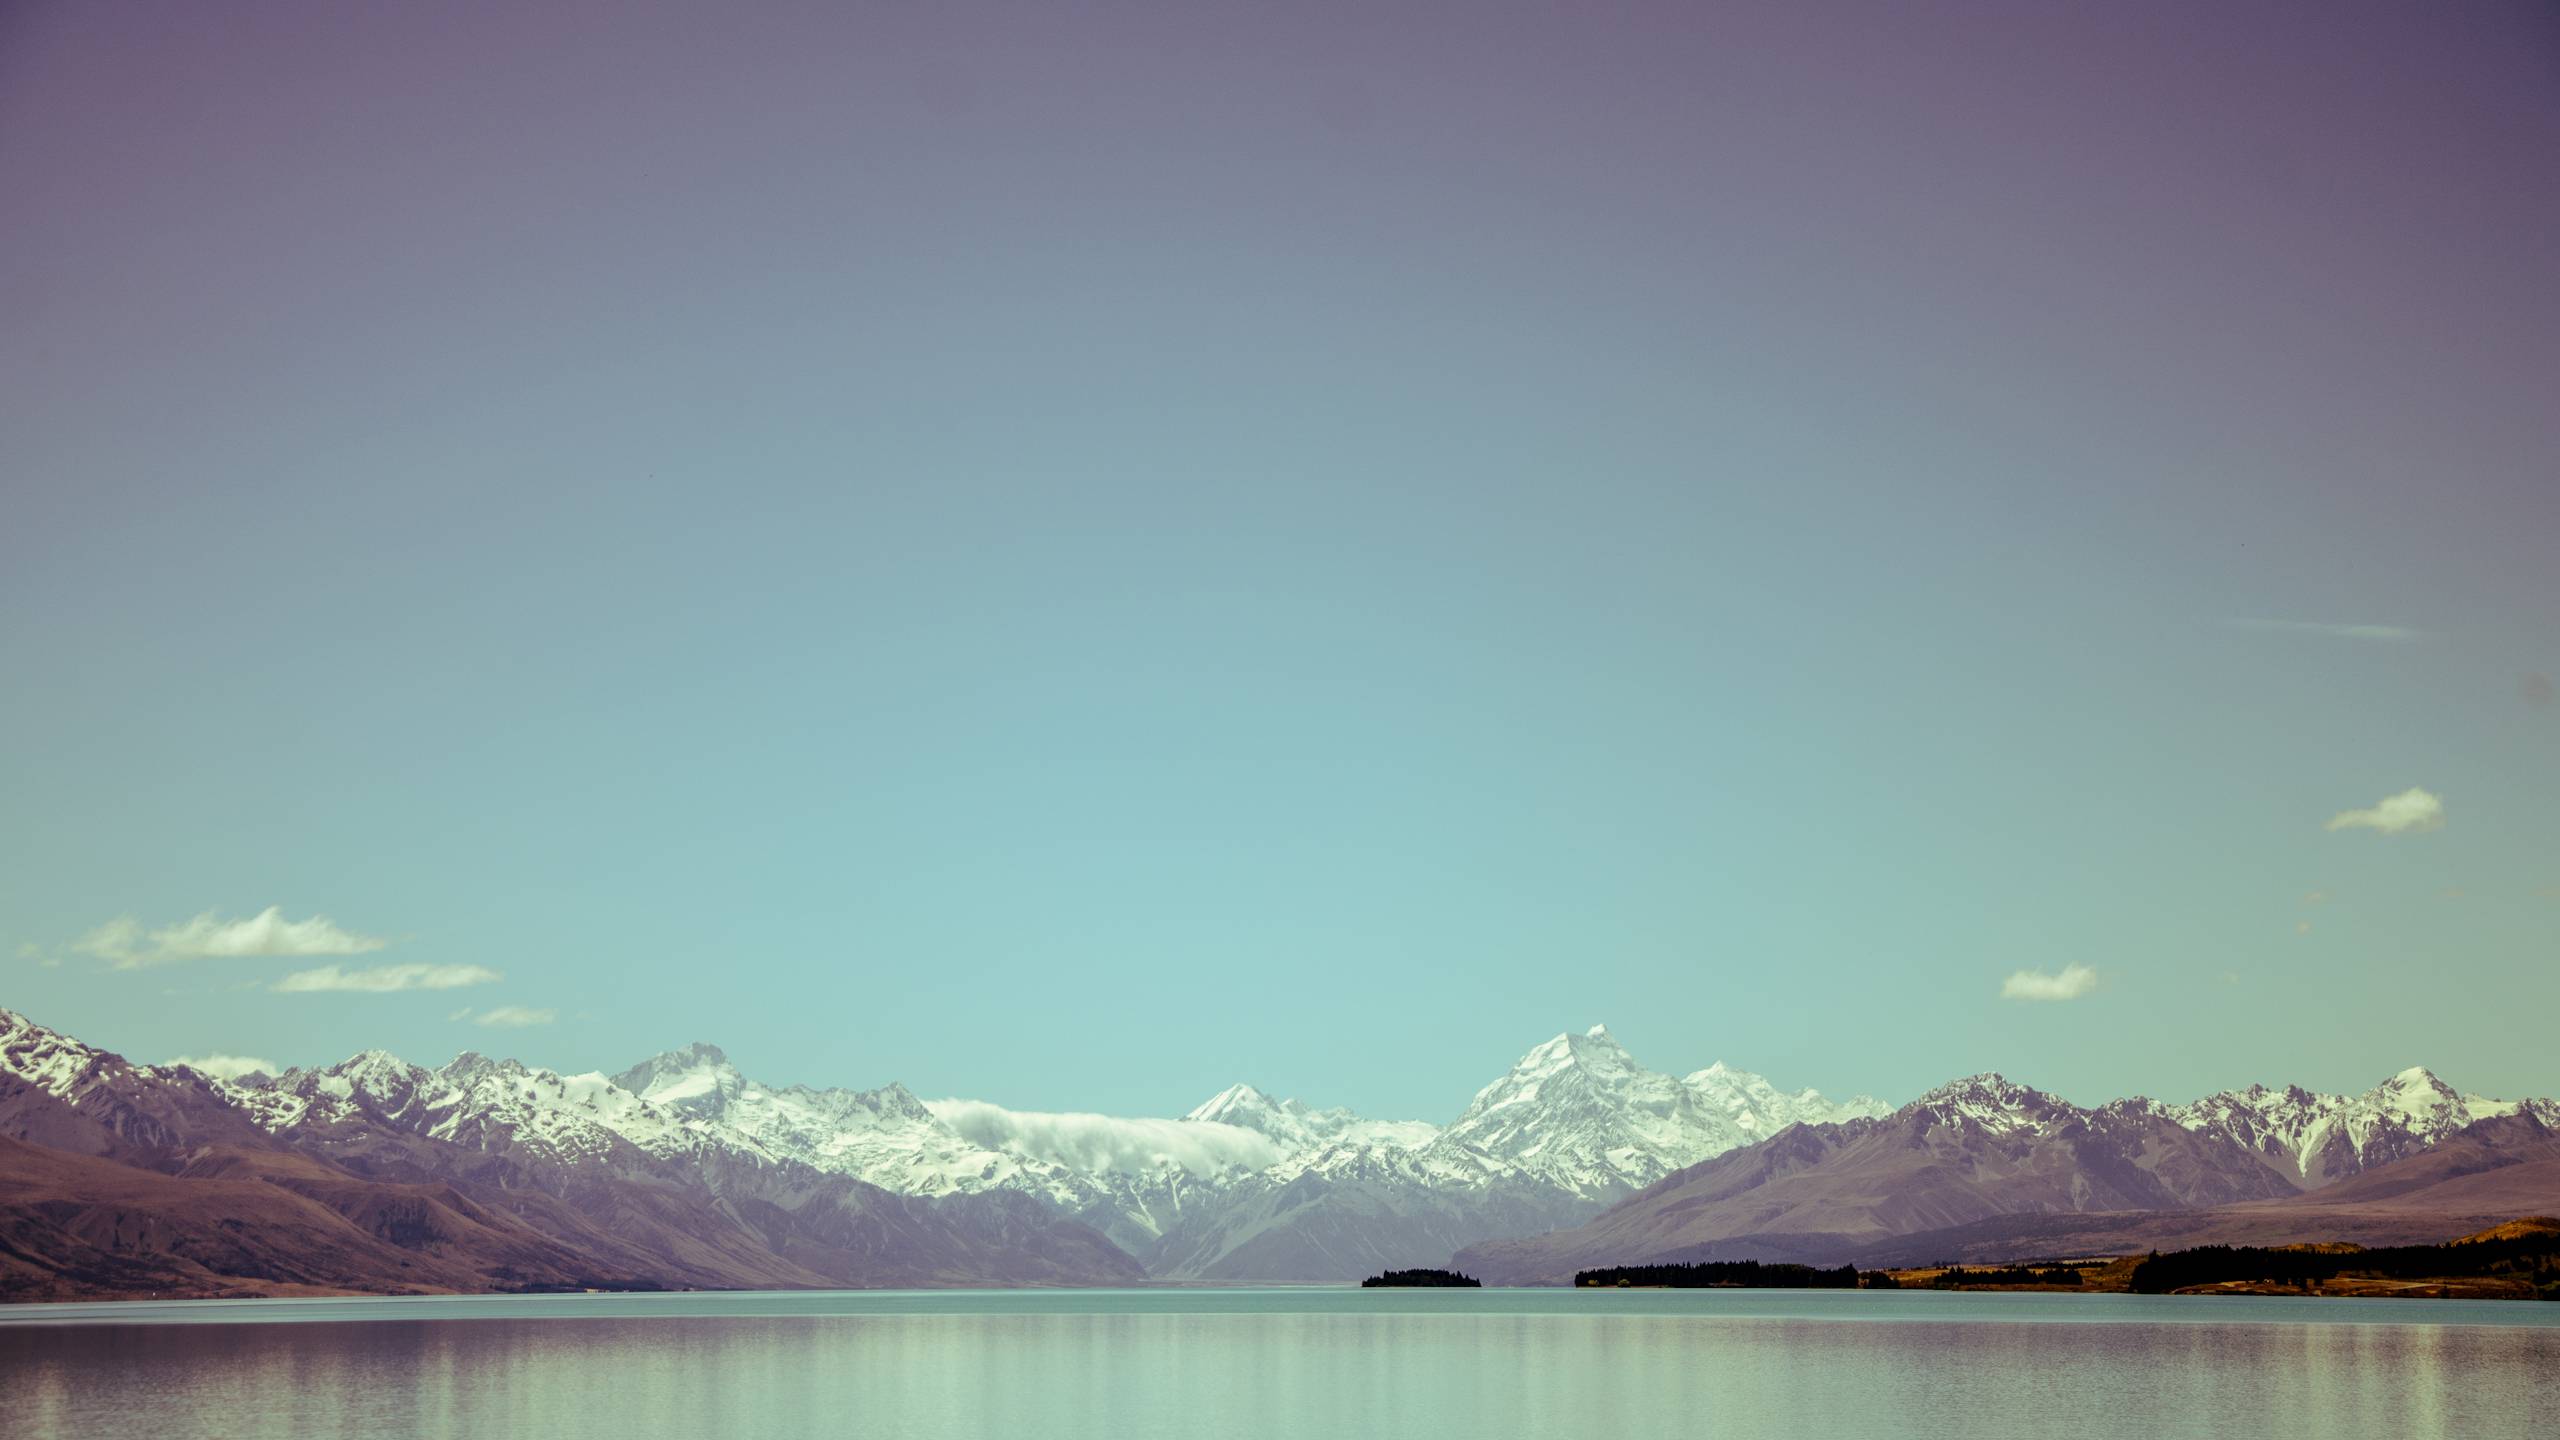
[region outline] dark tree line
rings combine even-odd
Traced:
[[[1405,1287],[1428,1288],[1480,1288],[1482,1282],[1461,1273],[1435,1269],[1388,1270],[1361,1281],[1362,1288],[1390,1288]]]
[[[1849,1265],[1827,1270],[1805,1265],[1741,1261],[1609,1267],[1578,1272],[1574,1280],[1577,1287],[1626,1285],[1631,1286],[1681,1288],[1729,1287],[1794,1289],[1817,1288],[1859,1288],[1860,1273]]]
[[[1928,1282],[1932,1288],[1958,1289],[1970,1286],[2009,1286],[2036,1285],[2077,1287],[2084,1284],[2084,1276],[2078,1268],[2069,1266],[2036,1267],[2025,1265],[1971,1268],[1950,1266]]]
[[[2129,1288],[2138,1293],[2165,1293],[2183,1288],[2233,1282],[2266,1282],[2307,1286],[2347,1273],[2411,1279],[2493,1275],[2521,1275],[2548,1286],[2560,1270],[2560,1235],[2542,1234],[2492,1240],[2331,1252],[2299,1249],[2211,1246],[2147,1256],[2133,1271]]]

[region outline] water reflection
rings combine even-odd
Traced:
[[[2560,1330],[2433,1326],[1851,1323],[1693,1317],[1137,1313],[423,1322],[225,1327],[100,1327],[0,1332],[1,1431],[26,1436],[133,1434],[306,1437],[350,1435],[628,1437],[648,1434],[1055,1437],[1645,1435],[1766,1437],[2033,1436],[2469,1437],[2534,1434],[2560,1416]]]

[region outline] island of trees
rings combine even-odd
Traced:
[[[1799,1264],[1742,1261],[1618,1266],[1577,1272],[1574,1283],[1578,1287],[1735,1288],[1776,1288],[1789,1289],[1828,1288],[1852,1289],[1860,1287],[1859,1271],[1849,1265],[1826,1270]]]
[[[1363,1280],[1362,1288],[1389,1288],[1404,1287],[1427,1288],[1480,1288],[1481,1281],[1458,1272],[1435,1269],[1410,1269],[1406,1270],[1389,1270]]]

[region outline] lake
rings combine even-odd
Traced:
[[[1728,1436],[1775,1440],[1881,1437],[2492,1437],[2560,1434],[2560,1305],[2498,1302],[1773,1291],[1424,1291],[1162,1289],[1139,1291],[946,1291],[175,1302],[0,1307],[0,1432],[10,1436],[462,1437],[829,1436],[1248,1437]]]

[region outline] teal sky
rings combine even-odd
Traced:
[[[2302,5],[1742,7],[782,7],[708,31],[691,6],[363,9],[13,5],[0,37],[0,1003],[141,1059],[220,1052],[307,1063],[377,1045],[432,1062],[468,1046],[582,1070],[709,1038],[761,1078],[975,1095],[1018,1107],[1167,1113],[1236,1080],[1373,1112],[1444,1119],[1527,1045],[1599,1021],[1661,1069],[1729,1060],[1790,1084],[1895,1097],[1991,1067],[2080,1100],[2271,1081],[2359,1089],[2412,1062],[2486,1094],[2560,1092],[2547,1019],[2560,1005],[2560,306],[2560,26],[2539,6]],[[275,907],[384,944],[340,955],[317,927],[160,963],[130,934]],[[496,980],[386,992],[276,986],[325,966]],[[2415,786],[2442,800],[2436,828],[2324,827]],[[2002,998],[2008,976],[2083,966],[2095,987],[2061,1002]]]

